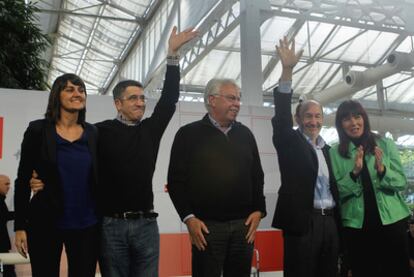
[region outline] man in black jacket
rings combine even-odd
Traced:
[[[322,107],[318,102],[311,100],[300,103],[296,110],[295,119],[299,126],[297,130],[293,130],[293,123],[291,111],[291,99],[292,95],[291,86],[293,68],[297,63],[302,53],[295,54],[294,41],[290,49],[286,36],[277,49],[283,68],[278,88],[274,90],[275,115],[272,120],[273,130],[273,142],[277,151],[281,176],[281,185],[275,213],[272,226],[283,230],[284,246],[284,277],[331,277],[336,276],[338,251],[337,210],[338,201],[337,192],[329,158],[328,147],[319,134],[322,126],[323,114]]]
[[[207,277],[232,276],[237,277],[250,276],[250,271],[255,233],[261,219],[265,214],[265,198],[263,192],[264,176],[256,143],[254,136],[247,127],[235,120],[240,108],[240,90],[233,80],[227,79],[213,79],[207,85],[204,97],[204,102],[208,111],[203,119],[189,124],[179,129],[174,140],[171,152],[168,176],[168,188],[170,196],[181,219],[187,226],[192,244],[192,276],[198,277],[203,276]]]
[[[5,202],[6,195],[10,188],[10,180],[8,176],[4,175],[0,175],[0,252],[8,252],[11,248],[9,236],[7,228],[7,222],[14,219],[14,212],[10,212]],[[13,265],[5,265],[3,269],[3,275],[0,274],[0,276],[9,277],[15,277],[15,271]]]

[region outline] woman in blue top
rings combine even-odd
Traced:
[[[30,254],[32,273],[34,277],[50,277],[59,276],[61,252],[64,244],[67,256],[69,276],[78,277],[94,277],[98,253],[99,234],[97,224],[98,220],[95,211],[94,191],[96,182],[96,146],[97,134],[94,126],[85,122],[86,88],[84,82],[77,76],[73,74],[64,74],[56,79],[51,90],[45,119],[31,121],[25,132],[21,148],[21,155],[15,187],[15,228],[16,234],[15,241],[17,249],[23,256]],[[30,181],[32,174],[43,182],[43,189],[31,194]]]

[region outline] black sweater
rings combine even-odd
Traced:
[[[168,176],[168,188],[170,196],[182,220],[188,215],[193,214],[201,219],[219,220],[220,221],[245,218],[251,213],[255,211],[265,212],[265,198],[263,193],[264,175],[261,165],[255,138],[249,129],[237,121],[226,135],[212,124],[207,114],[203,119],[184,126],[177,133],[172,148]]]
[[[134,211],[147,211],[153,209],[153,199],[152,180],[161,138],[167,126],[175,111],[179,95],[179,84],[180,76],[178,66],[167,66],[167,70],[162,95],[155,108],[151,117],[142,120],[140,124],[136,126],[127,126],[116,119],[104,121],[96,124],[99,131],[98,149],[99,169],[99,177],[98,204],[99,211],[104,215],[110,215],[117,212]]]

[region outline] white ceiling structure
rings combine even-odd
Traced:
[[[188,101],[201,101],[201,94],[207,81],[214,77],[234,78],[241,85],[244,104],[272,106],[272,90],[277,84],[282,69],[274,47],[279,39],[286,35],[289,40],[295,39],[297,49],[304,49],[304,53],[294,72],[293,83],[295,98],[304,97],[319,99],[332,113],[340,101],[347,98],[359,99],[370,112],[373,128],[381,132],[390,131],[396,137],[414,134],[414,51],[414,0],[185,0],[44,0],[39,2],[41,22],[44,30],[53,37],[53,46],[47,57],[50,61],[49,84],[60,74],[68,72],[77,73],[86,83],[89,94],[110,94],[115,83],[126,78],[142,81],[150,97],[158,97],[164,75],[167,40],[172,26],[177,25],[181,30],[194,25],[200,30],[200,37],[188,44],[181,52],[181,78],[182,98]],[[327,124],[331,126],[334,114],[327,115]],[[414,141],[406,136],[403,143]]]

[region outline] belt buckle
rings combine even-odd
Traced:
[[[122,213],[122,218],[126,220],[126,218],[127,220],[130,214],[131,216],[132,212],[129,211],[125,212]]]
[[[321,208],[321,215],[324,216],[326,215],[325,210],[324,208]]]

